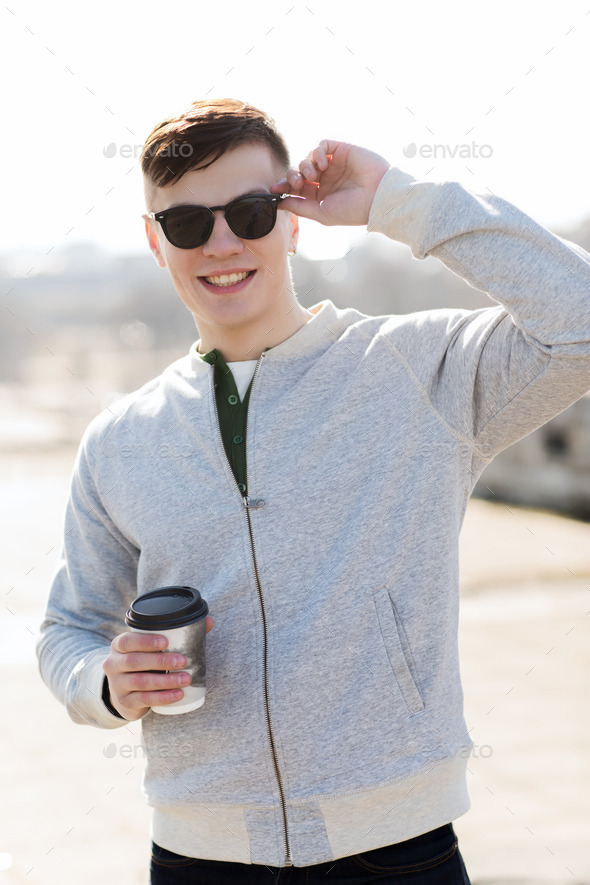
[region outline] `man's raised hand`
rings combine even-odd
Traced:
[[[326,225],[366,225],[376,190],[382,178],[389,168],[389,162],[376,153],[352,144],[331,140],[322,140],[299,165],[299,169],[291,168],[286,177],[271,187],[271,193],[287,193],[291,195],[280,204],[280,208],[290,211],[299,216],[312,219]]]

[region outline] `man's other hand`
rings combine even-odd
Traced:
[[[137,720],[147,713],[151,706],[171,704],[183,698],[182,688],[191,683],[190,674],[181,670],[188,663],[183,655],[165,651],[168,645],[166,637],[151,633],[125,632],[115,637],[111,644],[111,652],[102,665],[108,680],[111,705],[128,721]],[[214,623],[212,617],[206,616],[206,633],[211,630]]]

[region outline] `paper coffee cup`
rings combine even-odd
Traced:
[[[170,715],[192,712],[204,704],[206,690],[206,618],[208,606],[198,590],[187,586],[169,586],[156,589],[137,597],[132,603],[126,615],[126,624],[132,632],[147,632],[166,636],[169,644],[166,651],[180,653],[186,657],[187,664],[183,671],[191,673],[192,683],[183,687],[184,697],[175,703],[151,707],[153,712]]]

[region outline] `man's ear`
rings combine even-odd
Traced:
[[[155,228],[153,220],[145,213],[142,217],[145,223],[145,230],[149,246],[159,266],[165,269],[166,265],[165,260],[160,249],[159,242],[158,233]]]

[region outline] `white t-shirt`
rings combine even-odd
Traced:
[[[253,375],[258,360],[252,360],[229,362],[227,364],[233,375],[241,401],[243,400]]]

